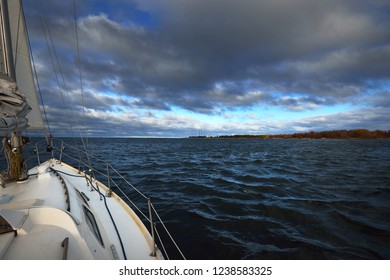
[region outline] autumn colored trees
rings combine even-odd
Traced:
[[[336,130],[317,132],[312,131],[308,132],[304,132],[291,134],[287,134],[275,135],[269,136],[269,138],[293,138],[302,139],[306,138],[315,139],[374,139],[381,139],[390,138],[390,130],[384,131],[380,130],[376,130],[372,131],[365,129],[356,129],[352,130]]]
[[[280,138],[285,139],[390,139],[390,130],[376,130],[372,131],[365,129],[355,129],[353,130],[334,130],[318,132],[312,131],[306,132],[302,132],[290,134],[265,135],[233,135],[211,136],[190,136],[190,138],[247,138],[280,139]]]

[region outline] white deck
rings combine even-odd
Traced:
[[[121,245],[113,224],[104,202],[105,200],[120,234],[127,259],[152,259],[161,258],[161,253],[155,257],[151,256],[153,244],[150,234],[134,212],[118,197],[114,194],[110,197],[103,197],[88,184],[84,174],[78,174],[76,169],[52,159],[39,167],[31,169],[29,179],[19,183],[15,182],[7,184],[5,188],[0,187],[0,215],[13,227],[14,231],[0,234],[0,259],[124,259]],[[88,215],[95,217],[98,233],[94,232]],[[107,188],[100,183],[94,182],[94,187],[98,185],[101,193],[106,194]],[[64,241],[67,237],[69,242],[67,247]],[[57,174],[52,170],[57,170]]]

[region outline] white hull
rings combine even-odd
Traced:
[[[6,221],[12,228],[8,232],[0,233],[0,259],[139,259],[161,259],[163,255],[157,250],[153,257],[154,241],[145,226],[125,202],[114,193],[107,197],[108,188],[99,182],[94,181],[90,182],[90,177],[67,165],[56,160],[52,159],[28,171],[29,176],[26,181],[9,183],[0,188],[0,213],[4,229]],[[110,213],[115,223],[111,220]]]

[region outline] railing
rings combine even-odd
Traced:
[[[159,247],[165,258],[170,259],[165,245],[166,241],[163,242],[161,235],[158,230],[160,227],[181,258],[185,259],[184,255],[177,244],[160,217],[153,204],[150,197],[147,196],[134,186],[124,177],[109,163],[88,153],[83,149],[77,148],[70,145],[61,140],[56,139],[52,140],[51,147],[47,147],[47,151],[51,152],[51,157],[55,157],[61,162],[62,162],[65,157],[71,161],[71,164],[77,164],[79,172],[86,170],[88,170],[90,177],[102,182],[106,179],[108,191],[105,195],[109,197],[113,191],[119,192],[122,199],[134,210],[140,215],[150,228],[150,233],[153,240],[153,250],[152,255],[156,256],[156,248]],[[46,141],[41,141],[35,144],[34,152],[39,164],[42,162],[42,155],[40,147],[44,144],[46,144]],[[140,199],[144,200],[143,205],[145,209],[141,210],[133,200],[135,200],[130,198],[129,191],[131,191],[137,195],[136,200]],[[159,244],[156,247],[156,236]],[[58,152],[58,157],[55,156]],[[147,209],[147,214],[144,213]]]

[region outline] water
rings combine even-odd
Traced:
[[[390,140],[273,140],[251,139],[89,139],[89,146],[94,155],[108,160],[138,188],[151,198],[170,231],[188,259],[390,259]]]

